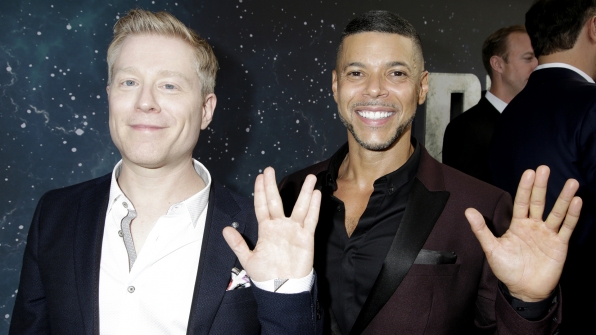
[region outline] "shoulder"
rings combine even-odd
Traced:
[[[490,221],[494,222],[496,227],[496,231],[501,234],[505,231],[507,222],[504,219],[510,218],[512,204],[510,194],[492,185],[470,176],[437,161],[424,151],[421,159],[418,176],[427,189],[434,191],[444,190],[449,192],[449,197],[444,214],[449,217],[465,220],[463,214],[467,208],[475,208]]]
[[[215,181],[212,181],[211,191],[210,197],[210,201],[213,201],[215,205],[223,209],[228,210],[234,209],[239,210],[245,210],[254,211],[254,207],[252,199],[245,196],[239,194],[233,191],[221,184]]]
[[[456,117],[449,123],[447,127],[450,128],[468,127],[477,123],[492,119],[493,118],[498,117],[500,113],[494,108],[490,102],[483,97],[478,104],[472,107]]]
[[[285,176],[279,184],[280,191],[286,190],[290,189],[299,191],[306,177],[310,174],[317,175],[322,172],[327,170],[329,166],[330,158],[321,162],[317,163],[295,172]]]
[[[315,164],[295,172],[283,178],[279,184],[279,189],[286,215],[291,215],[292,209],[299,194],[305,179],[310,174],[317,176],[318,174],[327,170],[331,159],[326,160]],[[323,181],[318,180],[317,184],[319,184]]]
[[[61,203],[71,204],[76,203],[83,198],[94,193],[97,194],[109,194],[111,179],[111,173],[110,173],[103,176],[73,185],[57,189],[50,190],[43,195],[40,201],[41,202],[49,203],[54,205],[58,205]]]

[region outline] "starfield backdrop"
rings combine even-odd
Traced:
[[[138,7],[154,11],[167,10],[209,40],[220,63],[216,89],[218,100],[214,121],[201,135],[194,155],[207,166],[216,180],[245,195],[251,196],[254,178],[263,168],[270,165],[276,168],[278,177],[329,157],[346,139],[346,132],[338,118],[330,88],[331,76],[338,39],[345,24],[356,15],[371,9],[387,9],[398,13],[412,22],[422,36],[427,68],[430,72],[474,74],[484,89],[485,76],[480,57],[481,44],[490,33],[503,26],[521,23],[532,0],[460,0],[448,1],[417,0],[333,1],[323,0],[281,1],[277,0],[159,1],[34,0],[30,1],[0,1],[0,334],[6,334],[11,317],[29,225],[38,199],[48,190],[73,184],[109,173],[120,158],[108,135],[105,56],[114,22],[131,8]],[[420,107],[413,132],[425,143],[425,106]]]

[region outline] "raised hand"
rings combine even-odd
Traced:
[[[545,221],[542,220],[544,209],[547,184],[550,170],[547,166],[541,166],[536,171],[528,170],[522,175],[514,202],[513,215],[510,227],[503,236],[497,239],[487,227],[481,214],[473,208],[468,208],[465,214],[486,255],[488,263],[496,277],[505,284],[513,296],[527,302],[539,301],[548,297],[558,284],[567,254],[568,242],[578,220],[583,200],[574,196],[580,184],[575,179],[569,179],[564,186],[552,210]]]
[[[320,191],[314,189],[316,177],[312,175],[307,176],[290,217],[285,217],[282,203],[276,183],[274,169],[269,167],[255,179],[254,200],[256,216],[259,224],[258,231],[258,239],[255,248],[251,251],[242,237],[236,230],[230,227],[226,227],[223,232],[224,238],[239,260],[247,274],[255,281],[265,281],[273,279],[289,279],[302,278],[308,275],[313,268],[314,246],[314,234],[318,219],[321,197]]]

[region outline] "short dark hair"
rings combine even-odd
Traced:
[[[570,49],[574,46],[581,30],[589,18],[596,14],[596,0],[536,0],[526,14],[526,20],[525,25],[531,41],[536,57]]]
[[[417,48],[419,52],[423,67],[424,62],[422,46],[420,37],[411,23],[394,13],[383,10],[371,10],[351,20],[344,29],[342,34],[336,60],[338,60],[341,52],[344,39],[351,35],[367,32],[376,32],[396,34],[409,38],[414,42],[415,48]]]
[[[496,55],[502,58],[506,62],[508,62],[509,40],[509,36],[514,33],[526,33],[526,28],[522,25],[514,25],[512,26],[504,27],[492,33],[484,42],[482,46],[482,59],[484,67],[490,77],[493,78],[492,65],[491,67],[490,61],[491,57]]]

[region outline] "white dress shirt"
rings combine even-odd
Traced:
[[[205,224],[211,179],[209,172],[199,161],[193,160],[194,169],[205,183],[206,187],[191,197],[170,207],[166,215],[161,216],[149,234],[141,252],[134,259],[134,250],[127,251],[124,240],[126,233],[122,231],[122,221],[134,210],[134,206],[119,188],[117,181],[121,171],[122,161],[117,164],[113,171],[103,237],[100,267],[99,294],[100,334],[186,334],[197,273]],[[276,290],[275,281],[251,282],[259,288],[280,293],[297,293],[311,290],[314,279],[313,271],[304,278],[289,280]]]
[[[506,103],[497,97],[489,91],[487,91],[485,95],[485,98],[495,107],[493,108],[497,109],[501,114],[506,107],[507,107],[507,103]]]
[[[160,217],[149,234],[143,247],[129,272],[129,256],[121,235],[121,221],[134,206],[121,191],[117,182],[121,169],[122,162],[118,163],[113,172],[103,238],[100,272],[99,294],[100,334],[185,334],[187,327],[198,267],[205,224],[211,177],[207,169],[199,161],[193,160],[194,168],[206,184],[205,188],[186,200],[171,206],[166,215]]]

